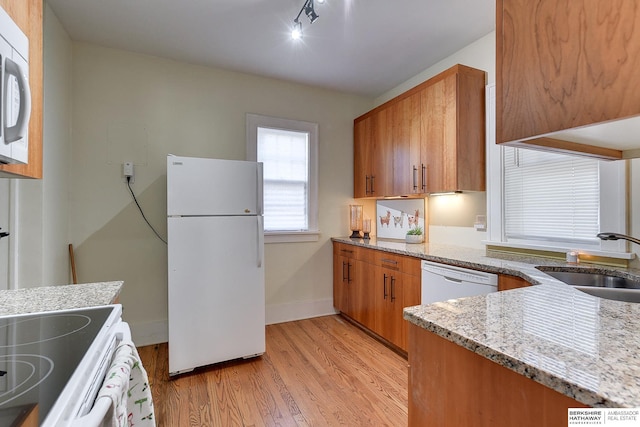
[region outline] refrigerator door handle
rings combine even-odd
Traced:
[[[264,256],[264,237],[263,220],[263,216],[257,216],[257,240],[258,244],[257,253],[258,257],[257,258],[257,267],[262,269],[262,265]]]
[[[258,215],[264,215],[263,196],[263,163],[259,162],[257,164],[257,192],[256,190],[257,198],[257,205]]]

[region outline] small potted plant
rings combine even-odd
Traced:
[[[422,227],[418,226],[417,226],[413,228],[412,228],[408,231],[407,231],[405,239],[407,243],[422,243],[423,241],[423,232]]]

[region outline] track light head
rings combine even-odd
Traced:
[[[310,21],[310,23],[314,23],[320,16],[315,12],[314,7],[314,0],[305,0],[303,5],[298,14],[294,20],[291,35],[293,39],[298,39],[302,38],[302,25],[299,19],[303,11]],[[321,4],[325,2],[325,0],[317,0]]]
[[[304,6],[304,11],[310,21],[310,23],[313,23],[318,19],[319,15],[317,15],[314,9],[313,0],[308,0],[305,7]]]

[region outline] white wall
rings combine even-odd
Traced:
[[[321,237],[318,243],[270,244],[266,247],[266,289],[267,321],[274,322],[323,314],[332,312],[332,251],[330,237],[348,233],[347,209],[352,193],[353,170],[352,135],[353,119],[371,108],[372,99],[354,96],[266,78],[198,66],[81,43],[73,43],[73,117],[72,184],[70,208],[71,240],[75,246],[79,281],[125,280],[121,298],[125,311],[124,317],[131,325],[138,345],[166,340],[167,301],[166,246],[148,229],[134,205],[122,178],[121,162],[131,159],[135,164],[135,191],[148,219],[166,237],[166,154],[172,154],[233,159],[245,159],[245,113],[255,113],[319,123],[319,221]]]

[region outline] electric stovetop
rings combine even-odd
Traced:
[[[114,309],[114,305],[94,308],[14,316],[0,317],[0,427],[10,426],[36,404],[40,423],[44,420],[107,319]]]

